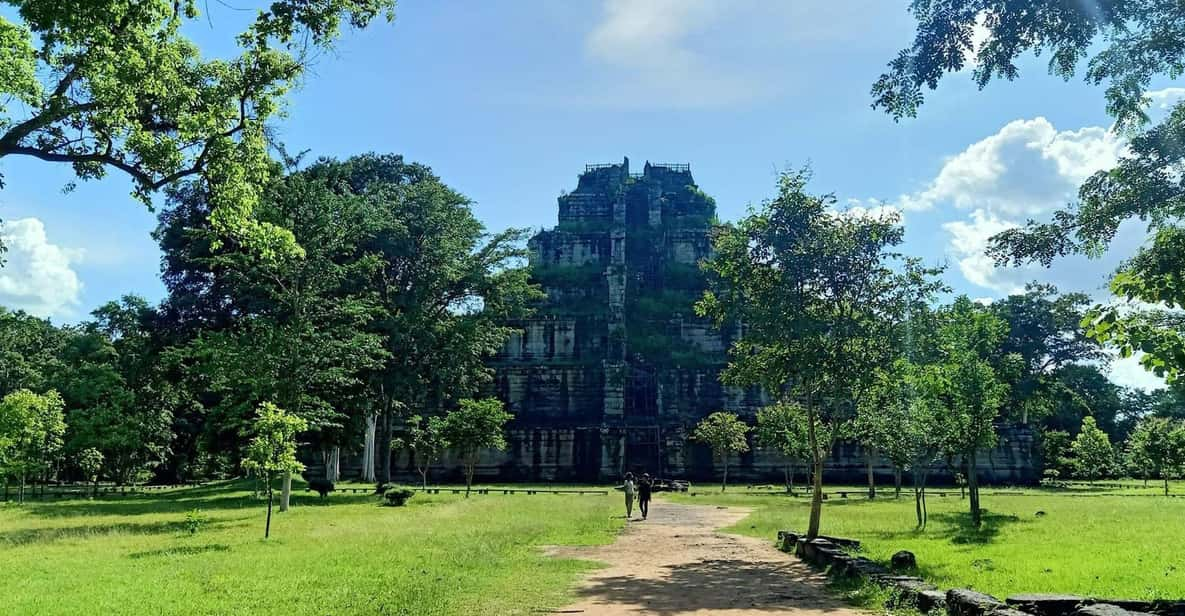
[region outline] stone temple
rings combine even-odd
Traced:
[[[622,163],[586,165],[574,191],[558,197],[558,224],[528,241],[533,275],[548,294],[532,318],[514,324],[519,330],[491,362],[495,375],[491,393],[503,400],[515,417],[508,431],[509,449],[484,456],[478,472],[482,479],[588,482],[616,480],[626,471],[644,471],[660,477],[706,479],[718,476],[710,450],[687,440],[696,423],[711,412],[728,409],[753,423],[756,410],[766,402],[762,392],[724,386],[718,381],[735,330],[719,330],[694,314],[693,305],[706,286],[697,262],[710,255],[715,201],[697,187],[687,164],[644,164],[641,173],[632,173],[628,157]],[[1001,445],[980,460],[987,481],[1032,481],[1031,436],[1027,430],[1002,429]],[[781,480],[784,464],[776,453],[755,448],[731,466],[737,480]],[[864,453],[856,444],[838,444],[828,467],[828,480],[859,480],[867,469]],[[878,461],[876,474],[891,478],[892,468]],[[451,475],[459,476],[459,469],[446,459]]]

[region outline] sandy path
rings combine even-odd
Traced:
[[[715,530],[736,523],[749,512],[745,509],[695,505],[678,505],[659,501],[652,505],[648,521],[634,520],[612,545],[584,548],[561,548],[556,554],[605,562],[608,566],[591,574],[577,589],[579,601],[553,613],[607,616],[646,614],[666,615],[713,614],[734,616],[776,614],[855,616],[862,614],[823,591],[824,577],[790,556],[775,549],[768,541],[722,533]]]

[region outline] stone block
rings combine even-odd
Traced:
[[[913,553],[905,550],[901,550],[893,554],[891,558],[891,566],[895,569],[913,569],[917,567],[916,557]]]
[[[1006,608],[1005,604],[993,596],[968,589],[952,589],[947,592],[946,598],[948,615],[953,616],[984,616],[996,610]]]
[[[1019,594],[1006,597],[1005,602],[1009,605],[1025,612],[1039,616],[1066,616],[1073,613],[1082,606],[1085,598],[1074,595],[1050,594]]]

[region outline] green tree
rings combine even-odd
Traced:
[[[267,503],[267,515],[265,527],[265,539],[269,537],[273,502],[273,480],[276,474],[288,474],[302,471],[305,466],[296,459],[296,436],[308,428],[308,424],[304,419],[289,414],[282,409],[269,402],[265,402],[258,408],[258,416],[252,427],[253,437],[248,445],[243,463],[245,469],[258,473],[266,481]]]
[[[102,178],[111,168],[123,172],[134,181],[134,195],[148,204],[153,192],[188,176],[199,176],[211,191],[213,225],[220,231],[252,240],[267,253],[291,250],[291,236],[252,220],[249,215],[272,168],[267,153],[266,124],[283,113],[285,94],[301,79],[316,51],[332,48],[344,24],[363,28],[379,15],[392,19],[394,0],[275,0],[236,38],[241,54],[227,59],[203,59],[197,46],[182,35],[185,25],[200,19],[197,0],[106,0],[66,3],[49,0],[3,0],[16,9],[0,19],[0,90],[6,103],[0,107],[0,158],[22,156],[71,165],[78,180]]]
[[[893,267],[904,261],[891,249],[901,243],[903,231],[896,216],[874,217],[836,214],[832,195],[813,195],[806,191],[809,172],[784,172],[779,179],[777,196],[754,209],[737,224],[720,229],[714,240],[714,255],[702,265],[710,274],[710,288],[696,306],[697,314],[712,318],[719,327],[743,322],[745,334],[732,345],[722,381],[735,386],[761,386],[780,402],[798,401],[807,412],[808,444],[811,451],[813,493],[808,536],[818,536],[821,512],[823,466],[835,441],[851,427],[860,394],[866,391],[876,367],[890,363],[894,347],[894,330],[911,286],[910,271],[917,271],[916,262],[905,260],[904,274]]]
[[[69,424],[67,439],[70,450],[75,452],[92,447],[102,451],[110,476],[119,484],[133,480],[138,473],[161,463],[165,458],[171,438],[172,410],[178,405],[177,390],[160,368],[161,347],[156,341],[155,312],[142,297],[126,296],[117,302],[109,302],[92,312],[94,319],[72,332],[61,354],[62,368],[55,378],[68,408]]]
[[[43,391],[51,387],[51,380],[60,369],[60,353],[68,334],[45,319],[39,319],[21,311],[12,311],[0,306],[0,396],[22,389]]]
[[[1115,454],[1111,443],[1107,434],[1098,427],[1093,417],[1088,416],[1083,419],[1081,429],[1071,445],[1073,471],[1076,477],[1091,480],[1107,476],[1115,465]]]
[[[462,399],[458,408],[447,413],[444,418],[441,433],[445,441],[460,455],[464,468],[466,483],[466,499],[469,495],[477,463],[482,450],[504,450],[507,445],[504,430],[505,424],[512,419],[513,415],[505,411],[502,401],[492,398],[483,399]]]
[[[425,489],[428,484],[428,477],[431,467],[448,448],[450,443],[444,438],[445,428],[445,422],[443,418],[436,416],[425,419],[417,414],[408,419],[406,440],[401,441],[401,445],[407,448],[414,459],[417,470],[421,474],[422,485]]]
[[[810,462],[810,456],[806,423],[807,417],[802,406],[792,403],[776,403],[759,409],[756,418],[756,441],[763,446],[776,449],[785,459],[785,479],[787,492],[793,493],[793,485],[794,465],[800,462]]]
[[[1180,7],[1175,0],[1112,0],[1080,3],[1046,0],[1027,2],[997,2],[993,0],[914,0],[910,6],[919,23],[915,42],[889,63],[889,70],[873,85],[874,107],[883,107],[897,118],[914,115],[923,99],[922,88],[935,89],[945,73],[959,71],[974,57],[974,79],[982,88],[994,77],[1014,79],[1020,74],[1013,60],[1029,51],[1051,53],[1050,71],[1069,78],[1087,57],[1085,77],[1090,83],[1106,83],[1107,110],[1121,130],[1134,133],[1148,122],[1146,90],[1155,78],[1180,76],[1185,57],[1185,39],[1180,26]],[[1091,309],[1084,322],[1087,336],[1115,346],[1124,358],[1142,351],[1141,364],[1149,371],[1173,381],[1185,366],[1185,323],[1179,313],[1144,309],[1145,304],[1162,304],[1171,309],[1185,304],[1185,289],[1179,273],[1185,269],[1185,231],[1179,226],[1181,181],[1178,170],[1185,160],[1185,104],[1179,102],[1161,123],[1131,136],[1126,153],[1114,168],[1097,172],[1081,185],[1076,203],[1044,222],[1030,221],[1025,227],[1008,230],[994,237],[988,251],[1000,263],[1050,262],[1060,256],[1076,253],[1101,255],[1124,221],[1135,219],[1148,223],[1152,238],[1111,278],[1110,291],[1132,305],[1116,302]],[[978,22],[987,29],[986,40],[974,50],[972,32]]]
[[[1071,461],[1070,457],[1072,440],[1069,433],[1063,430],[1046,430],[1040,433],[1039,444],[1043,462],[1043,469],[1056,471],[1058,477],[1066,477],[1070,475],[1071,467]]]
[[[1054,285],[1034,283],[1026,285],[1024,294],[1014,294],[991,304],[991,311],[1008,324],[1008,333],[1001,346],[1004,355],[1013,354],[1020,358],[1018,378],[1011,385],[1010,404],[1012,415],[1027,425],[1032,417],[1040,419],[1055,412],[1053,398],[1068,393],[1058,378],[1058,372],[1077,363],[1101,361],[1107,358],[1101,346],[1085,336],[1080,325],[1089,304],[1088,296],[1080,293],[1059,294]]]
[[[94,493],[97,497],[99,479],[104,460],[103,454],[98,450],[94,448],[89,448],[79,451],[75,456],[75,462],[86,481],[92,483]]]
[[[27,390],[17,390],[0,399],[0,460],[6,475],[16,477],[18,481],[18,502],[23,502],[25,485],[29,477],[41,473],[48,473],[62,446],[62,440],[65,429],[63,402],[59,394],[53,390],[40,395]]]
[[[981,513],[977,464],[979,453],[995,446],[997,439],[995,423],[1009,398],[1008,374],[1001,374],[997,366],[1017,367],[1021,360],[1014,356],[1001,358],[1000,347],[1007,332],[1007,324],[985,308],[962,296],[940,313],[942,324],[939,334],[941,358],[929,367],[920,387],[920,392],[933,410],[938,433],[943,441],[944,453],[961,457],[965,465],[972,525],[980,527]]]
[[[1143,420],[1138,424],[1126,444],[1126,453],[1133,466],[1137,467],[1145,479],[1151,474],[1162,478],[1165,496],[1169,493],[1169,479],[1181,477],[1185,470],[1185,426],[1181,421],[1162,417],[1151,417]]]
[[[692,439],[707,445],[711,448],[713,455],[723,464],[722,493],[726,488],[730,455],[745,453],[749,450],[747,435],[751,428],[734,413],[720,412],[714,412],[700,422],[693,431]]]

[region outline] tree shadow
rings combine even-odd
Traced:
[[[225,552],[230,550],[230,546],[223,544],[205,544],[207,545],[189,546],[178,546],[156,550],[131,553],[127,556],[132,559],[139,559],[168,556],[193,555],[215,552]]]
[[[0,532],[0,547],[15,547],[33,544],[43,544],[72,539],[83,539],[114,534],[151,535],[187,532],[187,523],[183,520],[149,523],[115,523],[46,528],[29,528]],[[245,523],[236,523],[241,518],[234,520],[219,520],[206,523],[206,528],[229,528],[245,526]]]
[[[584,587],[577,590],[579,596],[600,603],[638,605],[648,614],[673,614],[700,610],[707,611],[743,608],[754,611],[783,612],[789,606],[818,611],[849,611],[847,606],[818,589],[825,583],[825,576],[794,563],[758,562],[742,560],[708,560],[668,566],[660,579],[627,576],[595,577]]]
[[[947,513],[937,513],[929,516],[929,521],[938,523],[937,535],[957,545],[964,545],[969,544],[980,545],[993,542],[1004,527],[1028,522],[1015,515],[1009,514],[997,514],[981,509],[981,527],[975,527],[969,512]]]
[[[242,480],[156,492],[152,491],[122,495],[105,495],[89,500],[79,499],[56,501],[27,501],[18,507],[30,514],[47,518],[106,515],[119,516],[131,516],[167,513],[184,513],[194,509],[205,510],[220,510],[253,509],[266,505],[266,499],[252,495],[253,482]],[[376,497],[368,494],[332,494],[324,500],[314,492],[304,492],[303,484],[295,485],[291,497],[292,506],[323,506],[327,505],[366,502]],[[279,496],[278,492],[275,497],[278,504]]]

